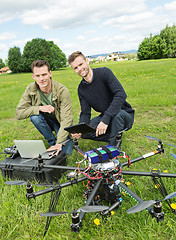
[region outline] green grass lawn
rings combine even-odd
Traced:
[[[124,87],[128,96],[127,101],[132,105],[136,112],[134,125],[131,130],[123,134],[122,150],[132,159],[157,149],[157,142],[145,138],[144,135],[156,137],[167,143],[176,144],[176,59],[167,59],[163,60],[113,62],[96,64],[91,67],[108,67],[113,71]],[[122,194],[123,201],[118,211],[115,211],[114,215],[104,218],[98,213],[90,213],[86,215],[83,221],[83,225],[79,233],[71,232],[70,228],[71,220],[70,215],[67,215],[53,218],[45,239],[104,239],[150,239],[171,240],[176,238],[176,215],[172,213],[167,204],[163,201],[163,210],[165,214],[164,221],[157,223],[155,218],[152,218],[145,210],[135,214],[127,214],[127,210],[137,203],[127,195]],[[4,184],[4,180],[0,172],[0,217],[1,221],[0,228],[0,239],[42,239],[45,225],[47,219],[41,217],[40,213],[48,211],[50,193],[28,201],[25,196],[26,191],[24,186],[8,186]],[[15,119],[15,110],[23,92],[28,84],[33,81],[30,73],[25,74],[12,74],[0,75],[0,152],[13,143],[15,139],[43,139],[41,135],[35,129],[29,119],[19,121]],[[164,144],[165,152],[164,154],[154,156],[133,164],[129,169],[133,171],[144,171],[149,172],[154,169],[176,173],[176,161],[169,153],[176,153],[176,149]],[[53,72],[53,78],[68,87],[72,100],[74,123],[78,123],[80,108],[77,93],[77,89],[80,79],[70,67]],[[83,192],[85,188],[81,182],[78,186],[70,187],[63,189],[57,206],[57,210],[71,211],[84,205]],[[131,182],[130,188],[144,200],[163,198],[155,187],[150,177],[146,177],[124,176],[125,182]],[[101,145],[101,143],[88,140],[79,140],[79,144],[82,150],[86,151]],[[169,193],[176,191],[176,179],[165,178],[163,181]],[[68,164],[76,166],[76,161],[83,159],[74,152],[68,159]],[[97,217],[100,221],[99,227],[93,223]],[[60,181],[63,182],[66,180],[66,173]],[[43,188],[35,186],[34,189],[37,191]],[[0,160],[4,160],[4,155],[0,154]],[[176,203],[176,199],[172,199],[172,203]],[[123,170],[129,170],[125,166]],[[97,114],[93,112],[94,117]]]

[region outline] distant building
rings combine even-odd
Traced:
[[[2,74],[3,73],[7,73],[11,72],[9,68],[10,67],[4,67],[0,69],[0,73]]]
[[[115,53],[112,53],[108,55],[107,55],[106,59],[108,60],[115,61],[119,61],[126,60],[126,54],[121,53],[117,52],[113,52]]]
[[[105,57],[101,56],[99,56],[95,59],[98,61],[105,61]]]
[[[86,57],[91,65],[93,62],[94,60],[95,62],[95,58],[90,56],[86,56]]]

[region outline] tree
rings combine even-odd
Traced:
[[[8,59],[5,59],[5,65],[7,68],[8,64]]]
[[[150,54],[149,43],[149,38],[146,37],[143,41],[139,46],[138,50],[137,55],[140,60],[145,60],[150,58]]]
[[[170,27],[167,25],[165,29],[161,31],[160,36],[162,40],[161,50],[164,58],[175,57],[176,57],[176,26],[174,25],[171,27]]]
[[[151,55],[150,53],[150,58],[154,59],[158,59],[162,58],[162,54],[161,52],[160,45],[161,39],[159,35],[156,35],[152,37],[151,42],[150,49]]]
[[[149,59],[156,59],[163,58],[176,57],[176,27],[174,24],[171,28],[167,25],[165,29],[161,31],[160,35],[158,35],[152,36],[151,34],[149,38],[145,38],[139,46],[137,55],[140,60]]]
[[[25,46],[23,52],[22,58],[23,72],[30,72],[31,70],[31,63],[35,60],[40,59],[48,61],[49,48],[49,44],[43,39],[33,39],[32,41],[28,41]]]
[[[22,63],[23,67],[22,67],[24,72],[28,72],[31,71],[31,63],[35,60],[40,59],[48,61],[51,67],[51,70],[55,70],[59,68],[67,66],[66,65],[66,57],[65,55],[56,44],[55,45],[53,41],[47,41],[44,39],[36,38],[38,39],[32,39],[32,41],[28,41],[24,48],[24,49],[22,57]]]
[[[0,57],[0,69],[4,67],[5,67],[5,65],[2,59]]]
[[[9,49],[8,56],[8,65],[10,69],[13,73],[17,73],[21,72],[22,68],[21,70],[21,55],[20,48],[15,46],[15,47]]]
[[[50,51],[49,62],[52,70],[54,70],[64,67],[66,67],[66,62],[67,62],[65,54],[63,53],[59,47],[55,44],[54,43],[53,41],[50,41],[48,42],[50,46]]]

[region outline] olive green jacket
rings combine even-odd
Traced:
[[[72,110],[71,99],[70,94],[68,89],[57,81],[51,80],[52,82],[52,100],[54,104],[56,118],[60,124],[60,128],[58,133],[57,136],[57,143],[59,143],[65,140],[66,140],[67,136],[68,136],[68,132],[64,130],[64,128],[72,125],[73,118],[72,117]],[[39,115],[39,106],[41,106],[41,103],[39,89],[38,85],[34,82],[30,84],[29,84],[24,93],[17,107],[15,115],[18,120],[25,119],[33,115]]]

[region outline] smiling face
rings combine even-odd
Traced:
[[[42,91],[47,92],[49,90],[51,90],[51,80],[52,72],[50,71],[48,71],[48,67],[45,65],[41,66],[43,67],[36,67],[36,65],[33,69],[33,73],[32,76],[34,80],[35,80],[39,87]]]
[[[79,57],[76,57],[74,61],[70,63],[71,66],[76,73],[80,76],[86,80],[86,79],[89,75],[91,71],[91,69],[89,65],[88,59],[85,59],[81,56],[77,56]]]

